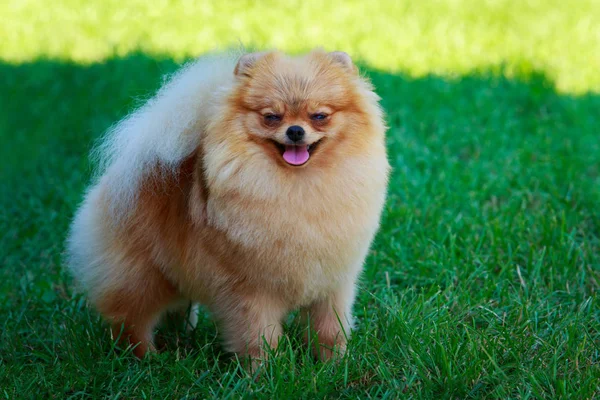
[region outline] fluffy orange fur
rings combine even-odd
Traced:
[[[153,329],[163,312],[187,300],[207,305],[221,326],[226,349],[244,356],[263,357],[265,343],[275,347],[282,333],[281,322],[288,312],[300,308],[304,321],[309,318],[323,348],[317,353],[325,359],[344,350],[352,324],[351,312],[357,278],[378,225],[384,201],[389,168],[385,148],[385,127],[377,96],[345,53],[314,51],[302,57],[289,57],[277,52],[246,54],[230,67],[231,82],[213,102],[208,117],[199,112],[198,143],[168,169],[162,170],[160,157],[144,164],[134,200],[122,217],[113,212],[118,199],[111,195],[115,180],[110,167],[91,189],[76,217],[69,242],[69,252],[77,256],[71,265],[76,276],[82,275],[92,303],[112,324],[116,335],[124,324],[123,336],[136,346],[135,353],[140,357],[152,348]],[[301,126],[305,132],[305,143],[314,145],[309,161],[300,166],[289,165],[281,155],[289,126]],[[271,121],[267,115],[278,115],[278,121]],[[315,119],[314,114],[323,114],[325,119]]]

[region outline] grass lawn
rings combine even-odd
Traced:
[[[349,2],[234,2],[219,7],[203,2],[57,0],[47,7],[33,1],[10,0],[0,4],[0,167],[0,397],[9,398],[390,398],[600,398],[600,44],[600,4],[593,1],[477,1]],[[315,362],[299,339],[300,334],[291,317],[286,341],[258,378],[247,377],[236,360],[221,350],[216,327],[208,315],[201,315],[198,328],[190,334],[168,323],[157,335],[165,351],[139,361],[128,353],[114,352],[108,329],[75,292],[61,260],[66,229],[92,172],[87,155],[95,139],[160,85],[162,75],[174,71],[183,61],[217,46],[235,47],[239,40],[248,45],[299,52],[316,45],[349,51],[373,80],[389,118],[388,148],[393,171],[382,227],[366,264],[355,309],[357,324],[347,354],[339,364]]]

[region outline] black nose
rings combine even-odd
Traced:
[[[294,125],[295,126],[291,126],[287,129],[286,134],[291,141],[295,142],[299,141],[303,139],[305,133],[304,129],[300,126]]]

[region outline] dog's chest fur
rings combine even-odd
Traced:
[[[210,197],[207,202],[207,215],[212,234],[204,237],[205,244],[213,254],[218,253],[219,262],[227,264],[227,268],[243,280],[259,287],[280,292],[297,306],[323,296],[348,281],[352,281],[361,268],[362,261],[378,225],[379,215],[385,194],[385,180],[374,179],[371,174],[370,181],[358,182],[355,178],[346,189],[325,186],[264,202],[246,201],[238,194],[227,194],[221,197]],[[215,240],[217,235],[223,238]]]

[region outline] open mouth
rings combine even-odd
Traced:
[[[285,145],[273,140],[272,141],[275,145],[279,151],[284,161],[288,164],[294,166],[301,166],[306,164],[317,148],[321,141],[321,140],[318,141],[309,145],[304,144],[300,145]]]

